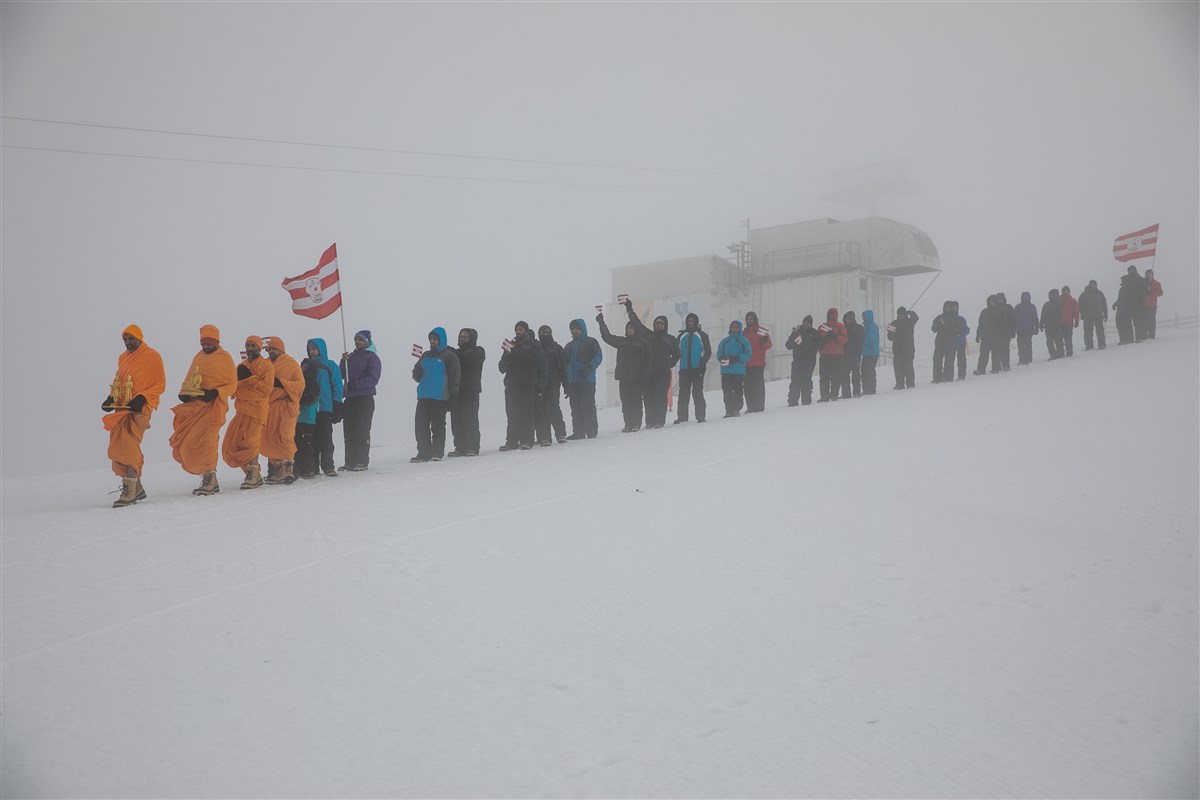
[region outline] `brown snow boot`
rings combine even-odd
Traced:
[[[119,498],[113,502],[113,507],[117,508],[129,506],[135,504],[138,499],[137,495],[138,483],[137,478],[122,478],[122,489]]]
[[[215,471],[211,471],[203,474],[201,486],[193,490],[193,495],[206,496],[214,494],[220,491]]]
[[[256,462],[246,467],[245,472],[246,476],[240,487],[242,490],[262,487],[264,481],[261,474],[260,465]]]
[[[147,498],[147,494],[139,477],[136,480],[136,500],[139,501],[143,500]]]
[[[277,485],[285,482],[285,461],[268,461],[268,473],[264,481],[267,485]]]
[[[295,482],[296,478],[293,460],[288,460],[283,462],[283,471],[284,475],[283,480],[284,484],[289,485]]]

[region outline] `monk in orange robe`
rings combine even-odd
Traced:
[[[144,463],[141,445],[145,431],[150,427],[150,417],[159,404],[159,399],[165,388],[165,373],[161,355],[143,342],[143,334],[139,326],[130,324],[122,333],[126,351],[119,356],[114,384],[122,394],[128,389],[129,396],[120,399],[127,408],[114,408],[114,398],[110,395],[101,406],[109,414],[103,420],[103,425],[110,435],[108,453],[114,473],[122,479],[121,496],[113,503],[113,507],[124,507],[134,504],[147,496],[140,480]]]
[[[237,372],[231,355],[220,347],[220,332],[214,325],[205,325],[200,328],[201,349],[193,359],[184,383],[185,389],[195,373],[199,373],[199,396],[181,392],[179,397],[182,402],[174,408],[174,432],[170,439],[173,456],[187,472],[202,476],[202,484],[192,492],[197,495],[210,495],[219,491],[216,475],[220,429],[225,424],[229,398],[237,387]]]
[[[300,400],[305,384],[301,367],[295,359],[286,353],[285,343],[279,336],[267,337],[266,347],[275,371],[274,384],[270,394],[266,426],[262,439],[261,452],[268,460],[268,475],[264,482],[268,484],[290,484],[295,481],[294,468],[294,456],[296,451],[295,436]]]
[[[273,386],[275,373],[273,363],[264,356],[262,338],[250,335],[245,342],[246,356],[237,368],[237,387],[233,395],[235,402],[235,415],[226,431],[222,451],[223,458],[229,466],[242,469],[246,475],[240,489],[254,489],[263,485],[259,461],[261,445],[268,414],[269,397]]]

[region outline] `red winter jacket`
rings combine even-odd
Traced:
[[[752,356],[746,365],[753,367],[765,367],[766,359],[766,351],[774,347],[769,332],[764,336],[759,333],[761,325],[755,324],[745,328],[742,335],[752,344]]]
[[[1148,284],[1147,295],[1144,308],[1157,309],[1158,297],[1162,296],[1163,292],[1162,286],[1156,279],[1152,279]]]
[[[1072,295],[1066,294],[1060,295],[1060,301],[1062,310],[1061,323],[1066,326],[1077,326],[1080,320],[1079,306],[1077,301]]]
[[[823,326],[829,329],[828,333],[822,332],[822,346],[820,351],[820,355],[839,356],[844,354],[844,347],[848,340],[848,334],[844,325],[840,320],[837,308],[830,308],[827,312],[827,319]]]

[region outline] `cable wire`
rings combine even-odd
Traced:
[[[698,187],[649,186],[504,178],[366,170],[218,160],[163,156],[6,144],[0,144],[0,148],[19,150],[177,162],[242,167],[295,170],[317,172],[447,180],[589,188],[608,188],[613,189],[716,193],[721,194],[797,194],[791,190],[726,189],[722,188]]]
[[[0,115],[0,119],[37,123],[178,136],[184,136],[214,139],[356,151],[505,162],[528,164],[609,169],[734,177],[748,177],[784,180],[809,180],[803,176],[780,175],[678,168],[535,159],[402,149],[333,144],[292,140],[262,138],[102,124],[7,115]]]

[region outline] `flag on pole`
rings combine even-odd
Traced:
[[[281,286],[292,296],[292,309],[295,314],[315,319],[323,319],[341,307],[340,283],[335,243],[324,252],[315,268],[298,276],[284,279]]]
[[[1158,236],[1159,224],[1144,229],[1118,237],[1114,242],[1113,253],[1115,259],[1122,262],[1127,262],[1138,258],[1155,256]]]

